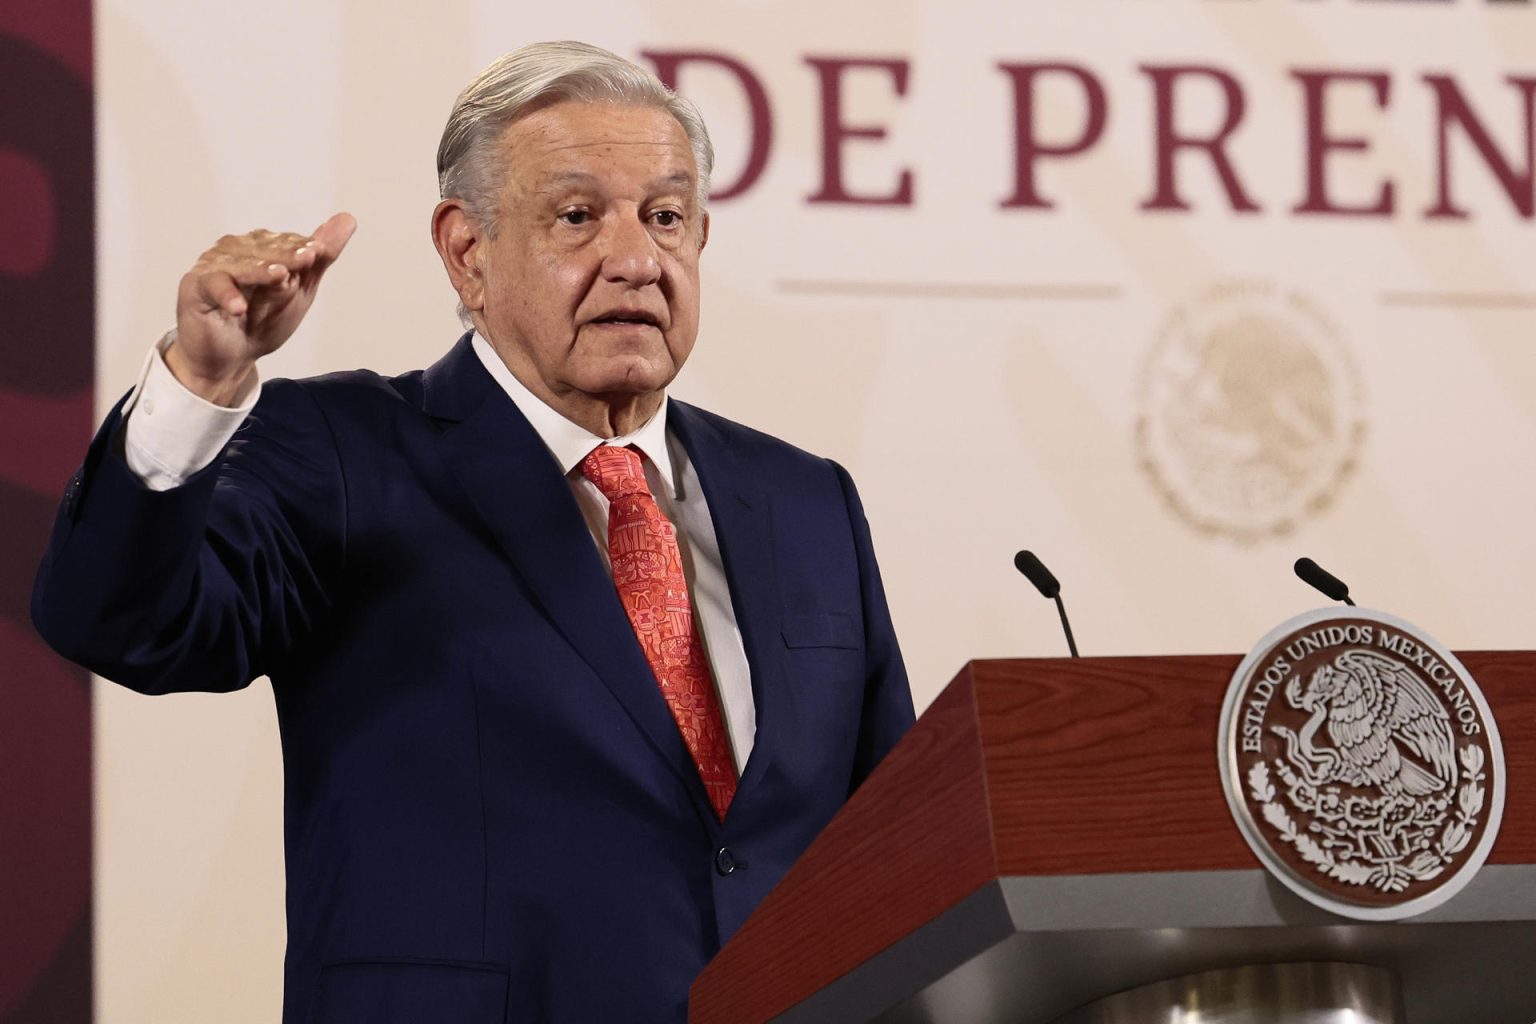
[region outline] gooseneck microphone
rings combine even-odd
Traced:
[[[1300,557],[1294,564],[1294,571],[1300,579],[1332,600],[1342,602],[1352,607],[1356,605],[1349,595],[1349,588],[1345,583],[1322,568],[1309,557]]]
[[[1055,600],[1071,656],[1077,659],[1079,655],[1060,593],[1060,584],[1053,575],[1030,550],[1021,550],[1014,556],[1014,565],[1039,591],[1044,597]]]

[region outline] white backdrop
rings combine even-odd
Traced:
[[[920,708],[969,657],[1059,655],[1064,647],[1052,610],[1010,566],[1015,549],[1033,547],[1063,581],[1082,650],[1094,654],[1244,651],[1279,620],[1321,601],[1290,575],[1291,560],[1307,553],[1351,581],[1359,600],[1411,619],[1455,649],[1534,646],[1530,573],[1536,561],[1536,269],[1532,268],[1531,89],[1506,77],[1536,74],[1536,13],[1522,5],[1173,0],[1037,0],[1031,3],[598,2],[575,5],[274,1],[261,7],[106,0],[98,5],[100,249],[99,399],[103,412],[129,386],[149,345],[170,323],[177,277],[218,234],[256,227],[308,230],[338,208],[353,211],[361,227],[299,335],[269,363],[271,374],[300,375],[364,365],[389,373],[431,363],[458,334],[453,298],[428,239],[437,137],[457,89],[494,56],[530,40],[577,37],[637,58],[643,51],[710,51],[743,63],[763,86],[773,128],[765,171],[740,197],[716,203],[704,271],[704,330],[675,394],[844,462],[862,490]],[[269,692],[147,699],[98,684],[98,1010],[105,1024],[275,1020],[282,941],[280,767]],[[1035,137],[1065,149],[1090,126],[1087,80],[1102,89],[1103,134],[1078,156],[1038,160],[1035,186],[1054,208],[1002,205],[1016,190],[1015,91],[1001,65],[1074,64],[1037,77]],[[839,119],[886,133],[840,143],[845,192],[881,196],[911,172],[910,205],[819,202],[826,146],[822,81],[809,58],[904,62],[904,96],[888,66],[845,71]],[[717,65],[684,64],[680,87],[702,105],[719,150],[718,186],[739,178],[754,131],[741,82]],[[1142,209],[1156,189],[1159,137],[1213,135],[1237,109],[1243,110],[1223,149],[1236,187],[1225,187],[1210,153],[1186,146],[1169,157],[1182,209]],[[1391,181],[1393,209],[1385,214],[1295,213],[1309,193],[1308,106],[1300,73],[1332,75],[1310,133],[1329,203],[1368,207]],[[1157,81],[1171,82],[1171,119],[1157,129]],[[1439,214],[1443,157],[1455,217]],[[1455,120],[1457,95],[1476,121]]]

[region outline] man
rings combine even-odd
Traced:
[[[291,336],[356,225],[340,213],[309,236],[260,232],[220,240],[180,282],[176,329],[131,395],[108,418],[68,491],[33,600],[38,630],[68,657],[140,692],[237,689],[262,673],[271,676],[283,739],[288,890],[284,1022],[683,1021],[689,983],[912,722],[912,705],[860,506],[849,477],[838,466],[665,396],[696,339],[710,147],[698,114],[645,71],[597,48],[564,42],[527,47],[497,61],[461,94],[444,134],[433,237],[472,330],[430,369],[389,379],[365,372],[257,385],[255,364]]]

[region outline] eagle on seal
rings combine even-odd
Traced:
[[[1312,783],[1340,782],[1352,786],[1375,786],[1388,795],[1418,797],[1444,790],[1455,782],[1454,739],[1448,713],[1426,684],[1397,661],[1368,650],[1352,648],[1313,672],[1304,689],[1299,675],[1292,678],[1285,689],[1289,704],[1312,715],[1299,734],[1279,727],[1275,730],[1286,738],[1291,760],[1305,767]],[[1314,747],[1312,738],[1325,722],[1332,749]]]

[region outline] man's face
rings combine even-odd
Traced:
[[[557,409],[596,395],[610,402],[659,393],[679,372],[696,340],[699,312],[698,260],[708,229],[698,203],[695,159],[682,126],[666,111],[633,105],[560,102],[513,122],[500,142],[506,177],[494,237],[483,239],[475,258],[483,283],[478,303],[468,303],[479,328],[519,379]]]

